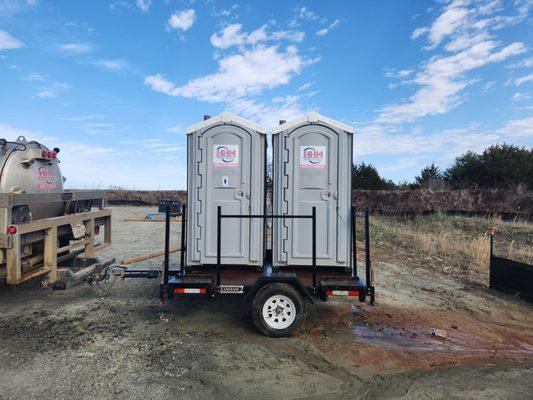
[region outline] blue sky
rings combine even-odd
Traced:
[[[395,181],[412,180],[422,167],[433,162],[444,168],[466,150],[479,151],[491,144],[504,142],[530,147],[533,143],[533,72],[531,0],[383,1],[259,1],[255,2],[154,0],[90,1],[0,0],[0,136],[13,139],[21,134],[61,149],[62,170],[69,187],[83,188],[116,186],[139,189],[184,189],[186,172],[185,127],[201,121],[203,115],[229,111],[272,128],[279,119],[292,119],[313,110],[356,127],[355,162],[372,162],[384,176]]]

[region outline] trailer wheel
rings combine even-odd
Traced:
[[[272,283],[261,288],[254,297],[252,308],[252,315],[254,323],[260,332],[267,336],[276,337],[290,336],[296,333],[303,324],[306,318],[307,311],[305,302],[297,291],[292,286],[282,283]]]

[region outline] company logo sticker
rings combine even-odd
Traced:
[[[220,144],[218,145],[214,145],[213,150],[213,166],[220,168],[235,168],[239,166],[239,145],[228,145]]]
[[[300,146],[300,168],[321,169],[327,167],[327,161],[326,146]]]
[[[38,182],[37,186],[39,190],[56,189],[58,186],[57,177],[52,169],[45,167],[40,167],[37,171],[37,178]]]

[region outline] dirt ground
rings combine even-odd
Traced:
[[[236,298],[188,300],[180,299],[159,306],[157,280],[117,280],[97,286],[81,286],[62,291],[38,287],[0,288],[0,399],[290,399],[308,398],[335,399],[531,399],[533,391],[533,305],[423,269],[379,262],[379,254],[374,254],[378,305],[372,306],[343,299],[317,303],[309,308],[308,320],[301,334],[291,338],[273,339],[259,335],[251,322],[249,306]],[[113,210],[113,246],[99,256],[120,259],[162,248],[163,223],[123,222],[125,218],[144,216],[148,209],[116,206]],[[431,328],[445,329],[447,337],[443,339],[428,334]],[[159,268],[161,258],[137,264],[141,267]],[[170,262],[178,263],[179,256],[176,252]],[[173,222],[173,231],[177,234],[179,225]]]

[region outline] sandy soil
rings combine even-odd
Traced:
[[[419,269],[375,262],[378,303],[375,307],[342,299],[310,306],[308,321],[301,334],[293,338],[273,339],[258,335],[251,322],[249,306],[236,298],[176,300],[161,306],[158,302],[158,280],[113,281],[99,286],[82,286],[61,291],[36,287],[0,288],[0,399],[214,399],[295,399],[299,398],[342,399],[526,399],[533,391],[533,305]],[[100,256],[121,258],[161,249],[163,237],[163,223],[123,222],[125,218],[144,215],[148,209],[119,207],[113,209],[113,246]],[[447,330],[447,339],[431,336],[428,332],[433,327]],[[158,268],[162,259],[153,259],[138,266]],[[180,257],[175,253],[170,261],[177,263]],[[173,230],[176,234],[180,225],[173,222]]]

